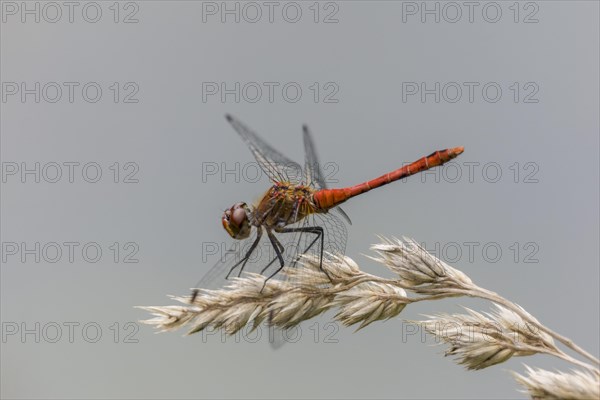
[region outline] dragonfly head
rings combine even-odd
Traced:
[[[246,239],[250,234],[251,226],[249,220],[250,209],[245,203],[241,202],[235,204],[230,208],[224,211],[222,218],[222,223],[224,228],[233,239]]]

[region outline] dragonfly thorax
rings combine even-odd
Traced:
[[[251,226],[249,218],[251,212],[248,206],[243,202],[234,204],[231,208],[224,211],[222,218],[222,223],[224,228],[232,238],[241,240],[250,236]]]
[[[313,201],[313,190],[306,186],[300,185],[296,185],[286,182],[276,182],[265,194],[253,210],[252,217],[252,224],[256,226],[263,226],[269,229],[280,230],[288,225],[293,224],[301,220],[308,215],[317,212],[316,207]]]

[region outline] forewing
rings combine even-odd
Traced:
[[[312,136],[307,125],[303,125],[303,136],[305,151],[305,157],[304,180],[307,184],[312,186],[316,189],[326,189],[327,185],[323,176],[321,168]],[[352,223],[349,217],[342,208],[338,206],[332,209],[338,213],[351,225]]]
[[[286,157],[272,147],[250,129],[241,122],[227,113],[226,118],[246,143],[261,168],[273,182],[287,181],[298,184],[302,182],[302,169],[299,164]]]
[[[311,134],[307,125],[303,125],[303,137],[305,152],[304,182],[308,185],[310,185],[316,188],[326,188],[327,186],[323,178],[322,172],[319,163],[319,161]]]

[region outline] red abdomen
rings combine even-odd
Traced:
[[[313,199],[315,203],[320,209],[325,210],[329,209],[338,205],[353,197],[373,189],[429,169],[443,164],[458,156],[464,151],[464,147],[456,147],[435,152],[408,165],[369,181],[350,187],[339,189],[323,189],[318,191],[313,194]]]

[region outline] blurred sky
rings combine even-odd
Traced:
[[[274,352],[263,337],[222,338],[218,333],[182,337],[182,332],[156,335],[151,328],[136,322],[149,316],[134,305],[171,305],[168,294],[185,294],[215,260],[205,254],[207,245],[231,243],[219,220],[223,209],[238,201],[253,201],[266,191],[268,180],[254,180],[252,155],[224,118],[226,112],[238,117],[291,159],[303,161],[301,124],[310,125],[331,186],[350,185],[373,178],[438,149],[464,145],[465,153],[450,167],[381,188],[347,202],[344,209],[352,217],[347,253],[369,272],[387,274],[385,269],[364,257],[380,235],[412,237],[483,286],[519,303],[544,323],[598,355],[599,223],[599,58],[598,3],[585,1],[478,2],[471,11],[461,3],[365,1],[279,3],[271,11],[262,3],[168,1],[79,3],[71,9],[60,3],[2,1],[1,37],[2,266],[1,270],[2,356],[1,395],[8,398],[522,398],[508,370],[524,371],[522,364],[566,370],[571,366],[545,357],[516,359],[484,371],[468,372],[418,335],[407,335],[401,317],[357,331],[332,324],[333,312],[303,324],[300,339]],[[434,312],[461,312],[461,305],[489,311],[489,304],[468,298],[410,306],[400,315],[409,320]]]

